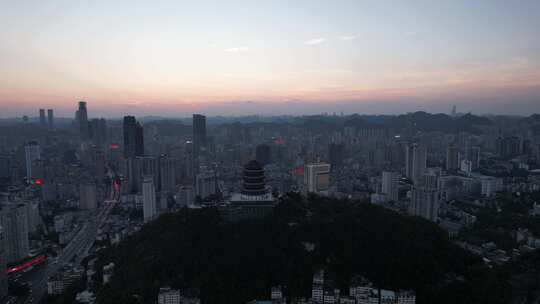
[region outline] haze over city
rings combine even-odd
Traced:
[[[0,304],[516,304],[540,304],[540,0],[405,0],[386,1],[364,0],[229,0],[83,1],[79,0],[0,1]]]
[[[312,114],[326,112],[393,114],[423,110],[433,112],[449,112],[453,104],[462,112],[526,115],[540,110],[540,2],[535,0],[509,1],[394,1],[390,4],[377,1],[202,1],[175,1],[134,2],[130,1],[17,1],[3,6],[0,15],[0,118],[34,114],[36,108],[54,108],[58,117],[73,117],[75,101],[86,100],[91,104],[92,113],[101,117],[120,117],[125,114],[171,116],[187,116],[196,111],[212,115],[246,115]]]

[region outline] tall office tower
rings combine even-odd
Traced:
[[[48,126],[49,130],[53,130],[54,128],[54,114],[53,109],[49,109],[47,110]]]
[[[171,192],[175,190],[176,182],[176,170],[177,160],[169,157],[163,154],[159,159],[159,190],[167,192]]]
[[[155,218],[157,214],[156,201],[156,195],[153,176],[144,176],[142,185],[143,207],[143,215],[145,223],[150,221]]]
[[[107,127],[106,120],[102,118],[100,119],[92,119],[89,124],[89,136],[92,140],[95,145],[100,146],[104,145],[106,143],[107,131]]]
[[[80,203],[79,205],[81,209],[86,210],[94,210],[97,208],[97,204],[96,185],[93,183],[88,182],[80,185]]]
[[[396,172],[383,171],[382,176],[382,193],[386,195],[388,201],[392,201],[397,202],[398,200],[398,192],[399,174]]]
[[[0,212],[0,225],[3,229],[5,238],[5,253],[6,263],[11,263],[22,259],[28,256],[29,252],[28,227],[27,216],[27,210],[24,204],[9,203],[2,206]]]
[[[459,156],[459,149],[454,145],[452,144],[447,147],[446,160],[446,169],[449,171],[457,171],[459,168],[460,163]]]
[[[269,145],[265,144],[261,144],[256,146],[256,155],[255,159],[262,165],[264,166],[270,163],[271,161],[271,149]]]
[[[78,114],[78,118],[79,130],[81,138],[85,140],[89,138],[88,121],[87,107],[87,103],[84,101],[80,101],[79,103]]]
[[[144,149],[143,128],[141,124],[132,116],[125,116],[123,123],[124,152],[124,157],[129,158],[139,156],[144,156]]]
[[[6,260],[5,243],[6,241],[4,233],[4,229],[0,226],[0,301],[5,298],[8,294],[8,281],[6,271],[5,273],[6,267]]]
[[[418,183],[421,177],[425,171],[427,166],[427,152],[426,148],[415,143],[416,144],[410,144],[406,149],[406,176],[410,179],[415,183]]]
[[[188,181],[192,183],[194,182],[196,174],[195,169],[193,150],[193,142],[189,141],[185,143],[185,147],[184,152],[182,156],[182,161],[185,165],[184,168],[185,170],[183,174]]]
[[[201,199],[207,198],[218,193],[217,181],[215,171],[207,169],[203,167],[200,173],[196,174],[195,185],[196,195]]]
[[[414,186],[412,193],[411,204],[409,210],[411,214],[425,218],[431,221],[436,222],[438,217],[439,203],[439,191],[433,188],[421,186]]]
[[[38,143],[34,141],[31,141],[25,145],[26,177],[29,179],[33,177],[32,166],[33,162],[41,158],[40,149],[40,147]]]
[[[39,109],[39,114],[40,126],[44,128],[47,126],[46,118],[45,113],[45,109]]]
[[[199,157],[202,149],[206,148],[207,141],[206,122],[206,116],[199,114],[193,114],[193,153],[196,160]]]
[[[334,167],[341,166],[343,162],[344,152],[344,146],[343,144],[331,143],[328,147],[328,159],[331,166]]]
[[[328,190],[330,183],[330,164],[322,163],[317,163],[315,164],[309,164],[305,166],[304,184],[305,182],[307,192],[320,193]]]

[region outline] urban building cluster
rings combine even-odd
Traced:
[[[510,194],[532,205],[523,216],[531,219],[540,216],[540,202],[529,202],[530,194],[540,191],[540,136],[532,127],[538,118],[504,119],[455,113],[451,115],[419,113],[410,113],[395,118],[399,123],[388,123],[389,117],[326,114],[301,117],[245,117],[241,118],[207,117],[201,114],[179,119],[152,119],[130,116],[115,120],[92,116],[91,107],[81,100],[72,119],[55,117],[53,110],[40,109],[37,117],[0,121],[0,266],[7,271],[0,271],[0,298],[9,298],[8,280],[29,289],[27,297],[38,301],[48,294],[57,294],[74,281],[81,262],[103,248],[117,244],[163,214],[185,208],[217,208],[226,221],[263,218],[272,212],[281,195],[292,191],[308,195],[313,194],[373,203],[406,215],[422,217],[439,225],[462,247],[482,256],[487,263],[505,263],[521,253],[540,247],[538,233],[522,224],[506,232],[516,242],[515,248],[501,248],[495,240],[484,239],[474,242],[462,233],[473,231],[481,209],[502,207],[501,194]],[[399,299],[402,294],[371,289],[381,298]],[[88,281],[86,293],[80,295],[81,301],[90,301],[92,289]],[[438,119],[453,123],[453,127],[441,128]],[[346,296],[340,294],[335,303],[349,303]],[[320,294],[313,294],[312,301],[319,304]],[[85,263],[84,272],[97,271]]]
[[[395,291],[377,288],[368,280],[360,276],[354,277],[349,288],[348,292],[343,292],[338,288],[336,288],[332,281],[326,278],[324,270],[318,270],[313,276],[313,282],[311,292],[311,298],[304,298],[292,299],[289,303],[302,304],[401,304],[412,304],[416,303],[416,296],[415,292],[408,290]],[[288,303],[281,286],[276,286],[271,288],[270,300],[256,300],[248,302],[248,304],[281,304]]]

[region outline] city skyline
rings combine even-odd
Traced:
[[[114,1],[22,0],[3,3],[0,17],[0,303],[58,304],[65,303],[94,304],[143,303],[172,304],[432,304],[474,303],[479,304],[540,303],[540,169],[540,0],[445,0],[348,0]]]
[[[387,6],[371,1],[300,1],[293,4],[280,1],[250,2],[246,1],[181,3],[163,0],[151,4],[95,1],[91,3],[19,1],[8,5],[0,14],[2,28],[0,52],[0,116],[7,117],[33,114],[37,108],[54,108],[59,117],[72,117],[74,103],[79,100],[89,101],[92,113],[105,117],[120,117],[124,115],[186,116],[196,111],[210,115],[283,114],[309,114],[338,111],[377,114],[393,114],[410,111],[448,112],[453,103],[463,112],[506,114],[526,114],[540,111],[540,4],[532,0],[509,4],[504,1],[451,2],[399,1]]]

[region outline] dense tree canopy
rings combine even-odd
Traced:
[[[480,259],[472,256],[450,242],[446,233],[432,223],[419,218],[403,216],[370,204],[311,196],[307,199],[297,194],[290,194],[282,198],[272,217],[260,221],[224,222],[215,209],[190,210],[184,209],[177,213],[164,215],[118,246],[102,253],[100,263],[114,262],[116,266],[112,282],[102,287],[98,295],[99,303],[154,303],[159,287],[168,285],[198,293],[204,303],[242,303],[255,298],[268,298],[270,287],[277,284],[286,286],[289,297],[309,297],[313,272],[319,268],[325,268],[337,286],[343,288],[347,287],[352,276],[363,275],[381,287],[392,289],[414,289],[417,293],[418,303],[506,303],[508,285],[498,272],[484,266]],[[314,251],[306,250],[306,243],[315,244]]]

